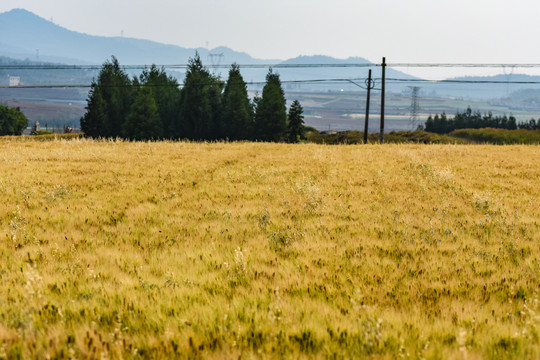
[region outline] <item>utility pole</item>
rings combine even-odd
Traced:
[[[384,56],[382,59],[382,76],[381,97],[381,103],[380,124],[380,143],[382,144],[384,141],[384,121],[385,99],[385,75],[386,61]]]
[[[364,144],[367,144],[368,140],[368,129],[369,117],[370,97],[370,91],[373,87],[372,74],[372,70],[370,69],[369,68],[368,77],[366,84],[367,89],[366,104],[365,124],[364,129]]]
[[[369,72],[368,79],[365,80],[365,84],[367,89],[366,106],[365,126],[364,133],[364,141],[365,145],[367,143],[368,129],[369,109],[370,101],[370,90],[375,87],[374,86],[374,82],[371,77],[371,69],[369,69]],[[365,88],[363,86],[349,79],[345,79],[349,82],[361,88]]]

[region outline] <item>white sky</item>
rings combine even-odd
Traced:
[[[0,13],[15,8],[24,8],[69,29],[94,35],[119,36],[122,30],[126,37],[142,38],[185,47],[206,47],[207,41],[211,49],[222,45],[263,59],[285,59],[303,55],[321,54],[341,58],[359,56],[378,63],[384,55],[389,63],[406,62],[465,63],[540,63],[540,0],[273,0],[45,0],[0,0]],[[414,74],[416,69],[400,69]]]

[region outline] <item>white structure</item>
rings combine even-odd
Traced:
[[[9,79],[9,86],[19,86],[20,84],[20,77],[12,76],[10,76]]]

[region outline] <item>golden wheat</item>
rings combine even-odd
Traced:
[[[0,141],[0,229],[2,265],[0,272],[0,358],[170,358],[174,357],[237,358],[362,357],[385,358],[540,358],[538,289],[540,285],[540,146],[395,145],[339,146],[244,143],[153,143],[85,140],[19,141],[12,138]]]

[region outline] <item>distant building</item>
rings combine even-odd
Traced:
[[[10,76],[9,79],[9,86],[19,86],[20,84],[20,77],[16,76]]]
[[[33,126],[31,131],[31,135],[37,135],[40,130],[41,130],[39,122],[36,120],[34,125]]]

